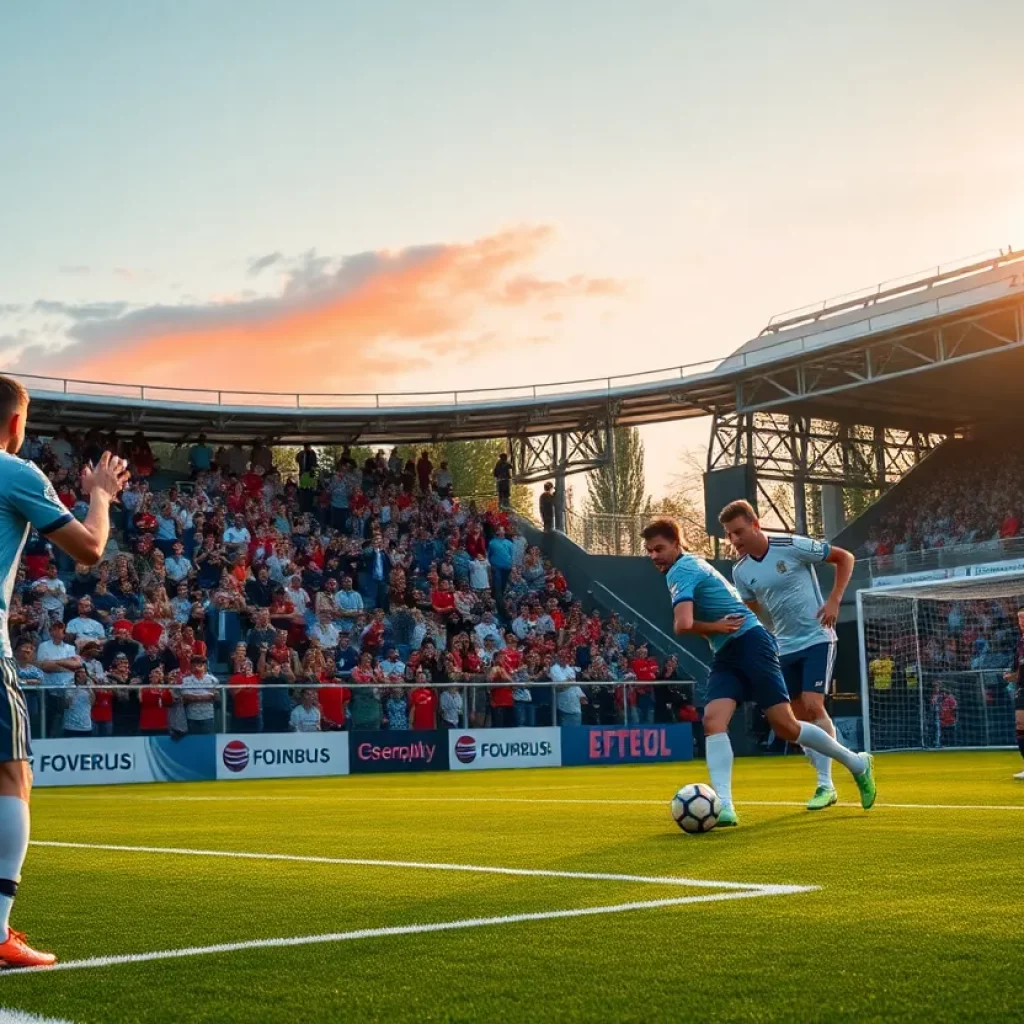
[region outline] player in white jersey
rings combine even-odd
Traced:
[[[90,496],[90,509],[83,523],[76,520],[60,501],[53,486],[38,467],[15,456],[24,442],[29,396],[20,383],[0,375],[0,968],[46,967],[55,963],[55,955],[30,948],[24,935],[9,928],[9,919],[29,841],[29,803],[32,779],[30,763],[29,720],[8,633],[8,609],[23,547],[32,528],[80,563],[92,565],[100,560],[109,535],[109,505],[128,479],[126,462],[105,452],[94,466],[84,469],[81,482],[83,492]]]
[[[877,797],[871,754],[851,752],[815,724],[796,720],[779,662],[776,640],[745,605],[736,588],[704,560],[684,551],[677,522],[659,517],[642,531],[648,554],[656,568],[665,575],[672,602],[674,633],[703,636],[714,652],[705,688],[704,724],[705,756],[712,785],[723,803],[717,826],[737,826],[738,820],[732,800],[733,752],[727,729],[737,707],[746,700],[757,702],[777,736],[839,761],[851,772],[860,792],[862,807],[870,810]]]
[[[740,557],[733,568],[733,582],[745,603],[755,611],[767,611],[778,643],[779,659],[795,716],[800,720],[813,723],[834,737],[836,729],[825,707],[825,698],[830,689],[836,653],[836,625],[840,604],[854,568],[855,557],[843,548],[797,535],[765,535],[750,503],[736,500],[725,507],[719,517],[729,539]],[[836,803],[837,795],[831,778],[831,759],[805,748],[805,753],[817,772],[817,790],[807,805],[810,810],[824,809]],[[828,599],[824,600],[813,565],[825,562],[835,565],[835,581]]]

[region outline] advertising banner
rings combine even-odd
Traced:
[[[360,732],[349,733],[349,760],[351,773],[438,771],[448,770],[449,765],[449,741],[447,731],[388,731]]]
[[[215,776],[214,736],[193,736],[174,741],[169,736],[38,740],[32,742],[34,786],[66,786],[212,780]]]
[[[960,570],[942,568],[875,577],[871,582],[871,587],[889,587],[938,581],[952,578],[958,575],[966,575],[966,567]]]
[[[561,728],[525,728],[469,730],[452,729],[448,733],[450,756],[449,762],[451,770],[470,770],[535,767],[556,767],[561,765]]]
[[[1024,570],[1024,559],[1015,559],[998,562],[975,565],[970,567],[970,576],[975,577],[1006,573],[1018,573]]]
[[[941,580],[1019,573],[1024,570],[1024,558],[1003,561],[928,570],[875,577],[871,583],[871,587],[890,587],[909,584],[918,584]]]
[[[690,723],[635,727],[563,727],[561,731],[562,764],[568,766],[603,764],[653,763],[692,760],[693,756],[693,731]]]
[[[317,733],[247,734],[243,736],[216,735],[216,779],[276,778],[347,775],[349,770],[349,750],[347,734],[340,732]]]

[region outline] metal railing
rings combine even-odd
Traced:
[[[880,301],[909,294],[983,271],[993,269],[1004,263],[1011,262],[1024,258],[1024,252],[1014,252],[1011,246],[1005,254],[1002,250],[988,250],[896,278],[886,280],[876,284],[773,315],[761,333],[763,335],[810,321],[817,322],[840,313],[872,305]]]
[[[791,357],[835,343],[872,334],[876,329],[871,315],[852,325],[821,329],[818,322],[827,312],[835,312],[834,299],[772,318],[765,332],[775,332],[790,324],[810,323],[810,329],[802,334],[760,346],[756,349],[674,366],[633,373],[518,386],[420,392],[404,391],[369,393],[300,393],[171,387],[53,377],[23,373],[11,374],[32,390],[82,397],[99,397],[232,407],[279,407],[283,409],[403,409],[522,402],[595,394],[606,394],[623,389],[678,382],[760,366],[777,358]],[[999,267],[1024,258],[1024,252],[997,255],[961,268],[959,274],[938,268],[947,280]],[[868,306],[882,298],[914,291],[913,280],[906,287],[884,290],[882,285],[854,300],[846,299],[846,306]],[[938,299],[924,301],[928,317],[942,313]],[[892,324],[887,321],[879,329],[891,330]],[[919,282],[917,291],[926,287]]]
[[[952,569],[970,565],[1004,561],[1017,558],[1024,558],[1024,537],[1014,537],[970,544],[922,550],[876,557],[858,559],[854,582],[861,581],[866,584],[871,581],[913,573],[944,569]]]
[[[642,536],[642,531],[658,513],[635,514],[578,513],[566,510],[565,531],[567,536],[580,547],[592,554],[646,556],[645,543]],[[682,523],[691,535],[700,538],[705,545],[699,553],[709,553],[714,545],[706,533],[704,524],[692,519],[682,519]]]
[[[45,684],[24,686],[32,739],[85,738],[202,732],[220,734],[301,732],[289,723],[291,712],[301,705],[301,691],[315,690],[322,717],[320,731],[388,731],[387,693],[399,690],[404,701],[410,692],[426,685],[439,694],[434,727],[478,728],[547,725],[643,725],[666,720],[666,709],[674,706],[665,688],[677,687],[677,696],[685,692],[691,704],[695,696],[694,680],[640,682],[578,680],[575,684],[478,681],[420,684],[414,682],[357,684],[341,677],[330,683],[263,684],[240,687],[221,682],[208,688],[213,693],[212,714],[188,715],[188,708],[198,706],[183,699],[190,691],[175,683],[158,686],[97,684],[63,686]],[[105,691],[113,697],[104,707],[104,725],[96,717],[93,703],[89,731],[67,730],[68,710],[82,693],[96,697]],[[176,720],[151,730],[141,729],[139,695],[141,690],[166,691],[170,699],[160,707]],[[514,700],[507,714],[498,715],[487,691],[498,688],[529,693],[530,700]],[[575,685],[584,690],[580,719],[559,707],[559,695]],[[350,692],[342,702],[346,712],[342,722],[332,722],[322,710],[326,691],[340,699],[342,689]],[[440,694],[451,690],[459,695],[458,722],[443,721]],[[236,694],[252,695],[258,693],[258,714],[236,714]],[[353,710],[352,696],[370,691],[372,698]]]

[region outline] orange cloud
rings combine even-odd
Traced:
[[[338,262],[309,254],[305,263],[291,269],[281,296],[195,306],[150,307],[110,318],[81,320],[68,333],[77,343],[62,352],[63,374],[81,378],[237,390],[323,391],[348,392],[386,385],[388,378],[420,368],[445,357],[463,360],[501,346],[500,334],[479,321],[491,314],[509,306],[525,307],[622,294],[619,282],[576,275],[564,280],[550,280],[517,271],[532,261],[552,236],[551,228],[542,226],[508,230],[467,244],[426,246],[393,252],[364,253]]]

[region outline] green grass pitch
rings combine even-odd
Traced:
[[[865,814],[848,777],[836,771],[842,805],[812,814],[801,807],[813,788],[813,774],[803,758],[738,760],[736,792],[742,827],[695,837],[682,834],[668,816],[668,799],[681,784],[705,779],[704,764],[539,770],[38,791],[32,804],[35,840],[84,846],[32,846],[13,923],[68,962],[114,957],[116,962],[51,972],[0,975],[0,1006],[82,1024],[297,1021],[784,1021],[788,1022],[1019,1021],[1024,1017],[1024,946],[1022,940],[1024,785],[1011,779],[1020,759],[1004,752],[878,756],[879,805]],[[344,864],[339,859],[498,867],[563,874],[501,874],[407,866]],[[283,854],[317,860],[211,857],[170,850]],[[140,960],[118,958],[223,945],[243,948]],[[676,878],[747,885],[751,888],[670,884]],[[413,927],[456,922],[456,929],[414,931]],[[154,848],[165,852],[99,849],[96,845]],[[294,938],[315,940],[293,945],[265,943]],[[582,873],[649,879],[578,877]]]

